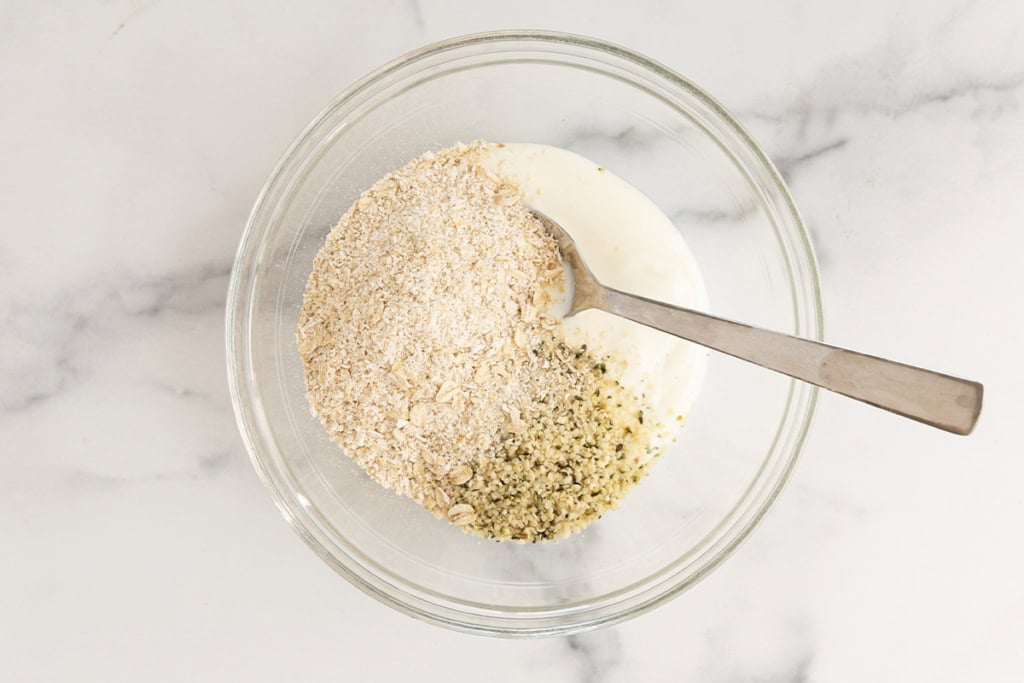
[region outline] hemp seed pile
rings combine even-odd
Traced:
[[[621,385],[614,362],[566,344],[558,322],[545,314],[551,289],[560,287],[564,275],[556,245],[525,207],[518,186],[488,172],[480,162],[490,145],[477,143],[423,155],[374,184],[342,217],[317,256],[307,286],[297,332],[311,407],[336,443],[383,486],[408,496],[466,531],[501,540],[534,541],[561,537],[583,528],[617,503],[642,475],[649,460],[650,426],[644,426],[641,400]]]

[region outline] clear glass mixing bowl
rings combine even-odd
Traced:
[[[822,318],[817,271],[809,240],[782,179],[753,140],[721,106],[689,81],[639,54],[597,40],[554,33],[506,32],[474,35],[432,45],[398,59],[356,83],[319,114],[285,154],[259,196],[241,242],[230,285],[226,329],[230,388],[241,432],[258,473],[289,523],[328,564],[351,582],[388,605],[422,619],[465,631],[516,636],[567,634],[619,621],[653,608],[693,585],[730,555],[761,519],[788,478],[807,432],[816,397],[814,388],[731,358],[712,353],[703,390],[678,439],[621,506],[585,531],[559,543],[504,544],[469,536],[376,484],[334,445],[308,407],[294,332],[306,280],[325,236],[364,187],[424,151],[475,139],[545,143],[572,150],[610,169],[652,198],[676,224],[704,272],[712,312],[723,316],[811,338],[821,338]]]

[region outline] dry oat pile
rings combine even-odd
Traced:
[[[499,539],[535,540],[559,537],[579,529],[613,506],[642,474],[649,441],[639,400],[617,382],[614,371],[584,348],[572,349],[563,342],[559,323],[544,315],[549,290],[561,281],[562,270],[556,245],[525,209],[518,187],[485,171],[479,163],[488,145],[477,143],[422,156],[377,182],[341,219],[317,257],[307,287],[297,333],[311,405],[334,440],[382,485],[412,498],[466,530]]]

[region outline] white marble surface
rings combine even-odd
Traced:
[[[1021,296],[1024,292],[1024,6],[1019,1],[689,2],[610,3],[343,2],[251,3],[128,1],[41,3],[14,0],[0,7],[0,407],[0,679],[13,681],[215,680],[620,681],[1024,681],[1024,467]],[[222,305],[234,247],[256,193],[284,147],[326,101],[362,73],[422,43],[470,31],[532,26],[592,34],[644,51],[696,80],[738,114],[784,170],[820,251],[829,340],[979,378],[987,384],[987,407],[972,438],[954,438],[832,396],[825,396],[797,475],[763,525],[733,558],[691,592],[648,615],[608,630],[569,639],[520,642],[473,638],[416,622],[374,602],[333,574],[285,525],[255,476],[237,435],[225,384]]]

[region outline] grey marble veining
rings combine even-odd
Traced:
[[[0,406],[4,412],[13,412],[38,405],[66,389],[87,371],[89,354],[102,353],[96,343],[120,333],[125,325],[160,325],[154,319],[162,315],[220,315],[223,311],[225,292],[230,265],[192,266],[162,275],[145,277],[123,274],[72,286],[58,292],[47,302],[36,296],[11,296],[3,313],[2,343],[15,349],[32,349],[31,353],[17,355],[18,363],[5,374],[7,380],[0,390]],[[7,355],[8,362],[15,356]]]
[[[0,82],[6,83],[0,168],[0,453],[0,657],[4,680],[162,680],[675,681],[1024,681],[1024,536],[1021,322],[1024,192],[1024,5],[1012,1],[701,3],[488,3],[382,0],[370,9],[347,2],[275,7],[118,0],[77,5],[17,2],[0,10]],[[782,171],[809,228],[822,268],[828,340],[981,379],[987,386],[986,409],[971,439],[950,438],[838,398],[824,396],[797,474],[761,527],[728,562],[676,601],[625,624],[568,638],[523,642],[470,637],[423,624],[383,607],[336,576],[288,529],[247,463],[224,382],[223,309],[230,264],[249,209],[278,156],[318,109],[355,78],[410,49],[461,33],[525,25],[596,35],[641,51],[690,77],[732,111]],[[697,189],[664,202],[667,213],[697,230],[740,229],[750,207],[734,207]],[[583,128],[570,141],[642,170],[643,155],[659,153],[640,130]]]

